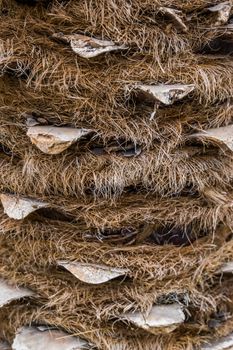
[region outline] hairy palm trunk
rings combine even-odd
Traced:
[[[0,349],[27,350],[71,350],[86,349],[109,350],[220,350],[233,348],[233,244],[232,237],[233,123],[233,2],[212,0],[108,0],[30,1],[0,0],[0,199],[1,236],[0,245]]]

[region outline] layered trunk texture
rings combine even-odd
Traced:
[[[0,350],[233,350],[233,88],[233,1],[200,0],[0,0],[0,308]]]

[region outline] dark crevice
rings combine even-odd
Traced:
[[[38,4],[42,4],[44,7],[48,7],[49,5],[52,1],[53,0],[15,0],[18,4],[30,6],[34,6]]]
[[[124,227],[120,229],[108,229],[98,230],[95,232],[85,234],[83,238],[89,241],[95,241],[97,240],[102,242],[115,243],[121,243],[128,244],[132,243],[135,239],[137,232],[134,228],[130,227]]]
[[[37,5],[35,4],[39,1],[35,0],[15,0],[16,2],[21,4],[26,5],[32,6]]]
[[[148,240],[158,245],[164,245],[168,244],[178,246],[187,246],[194,242],[195,240],[201,236],[204,236],[205,234],[204,232],[199,235],[199,237],[195,234],[193,229],[192,229],[191,225],[187,227],[183,228],[181,227],[177,227],[173,225],[165,225],[167,226],[163,226],[155,228]]]
[[[233,40],[231,36],[229,36],[225,35],[227,36],[223,36],[213,39],[208,43],[201,47],[198,53],[200,54],[207,55],[233,55]]]
[[[12,63],[8,65],[4,73],[10,77],[14,77],[19,78],[22,80],[27,80],[30,74],[30,69],[26,67],[20,66],[16,63]]]
[[[74,220],[73,216],[70,215],[57,210],[53,208],[43,208],[39,209],[34,213],[32,215],[37,218],[41,219],[42,217],[47,219],[60,221],[67,222],[71,222]]]
[[[0,144],[0,156],[2,152],[3,154],[8,156],[11,157],[14,155],[12,151],[6,146],[2,144]]]

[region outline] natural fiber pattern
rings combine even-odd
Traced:
[[[195,136],[200,131],[232,125],[233,65],[232,0],[224,2],[224,12],[219,13],[220,1],[137,0],[31,1],[0,0],[0,192],[10,196],[11,205],[2,202],[0,213],[0,276],[13,285],[24,286],[36,292],[34,297],[15,301],[0,308],[0,337],[11,344],[19,328],[26,325],[51,325],[87,340],[92,348],[102,350],[187,350],[201,349],[204,343],[227,335],[233,331],[233,306],[232,275],[220,273],[225,263],[233,261],[232,221],[233,139],[212,138]],[[153,334],[123,317],[126,312],[140,312],[149,314],[154,305],[179,304],[185,315],[185,321],[171,329],[162,325],[153,330]],[[84,283],[59,265],[60,260],[124,269],[125,275],[101,284]],[[88,130],[85,136],[72,141],[53,139],[46,133],[50,127],[56,127],[62,135],[62,127]],[[85,59],[85,54],[95,53],[102,40],[119,49]],[[45,127],[40,140],[32,139],[28,130],[36,126]],[[140,85],[160,87],[156,96],[138,91]],[[30,216],[18,205],[20,198],[32,205]],[[189,86],[191,90],[180,99],[177,87]],[[163,87],[176,89],[173,95],[163,95]],[[59,142],[57,155],[52,152],[53,142]],[[45,207],[37,209],[33,200],[39,200]],[[80,36],[87,36],[84,49]]]

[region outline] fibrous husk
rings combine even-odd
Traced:
[[[126,313],[120,316],[121,319],[126,320],[132,323],[136,326],[154,334],[159,334],[157,333],[162,332],[168,333],[172,331],[185,321],[185,316],[182,310],[182,308],[179,304],[175,303],[176,304],[164,305],[159,305],[153,306],[149,313],[150,314],[143,314],[142,312]]]
[[[220,273],[224,273],[228,274],[231,273],[229,274],[233,273],[233,262],[231,261],[229,262],[228,262],[224,264],[223,265],[218,271]]]
[[[188,31],[188,27],[187,26],[182,19],[183,15],[182,11],[173,8],[165,7],[160,7],[159,10],[162,14],[164,14],[172,20],[174,24],[177,28],[179,30],[182,32],[186,32]]]
[[[7,342],[3,341],[5,342],[1,341],[0,344],[0,350],[11,350],[11,348],[10,346]]]
[[[225,145],[228,149],[232,151],[233,149],[233,125],[223,126],[225,127],[214,128],[210,129],[201,131],[190,136],[190,138],[199,138],[204,140],[207,139],[211,140],[211,139],[217,142],[219,142]]]
[[[46,201],[50,206],[22,221],[10,220],[0,209],[0,275],[14,284],[24,285],[36,292],[40,299],[29,303],[12,303],[2,308],[0,318],[2,339],[11,340],[16,330],[25,325],[48,324],[86,338],[102,350],[190,350],[212,337],[215,331],[209,327],[208,318],[227,301],[232,308],[231,288],[233,276],[215,273],[226,261],[233,261],[231,234],[232,228],[232,156],[220,147],[184,144],[192,130],[205,130],[232,123],[232,77],[231,42],[225,31],[231,20],[214,29],[212,24],[218,16],[217,1],[203,0],[185,1],[151,0],[141,1],[107,0],[93,1],[2,0],[0,6],[1,15],[0,32],[0,94],[1,98],[0,121],[0,178],[1,192],[13,193]],[[57,126],[82,127],[99,132],[95,138],[90,136],[68,151],[60,154],[73,140],[53,139],[54,135],[39,135],[39,151],[25,135],[26,127]],[[99,272],[94,270],[90,284],[82,282],[56,265],[63,259],[70,264],[77,261],[86,266],[107,266],[112,270],[126,270],[119,277],[106,283],[92,284]],[[143,314],[154,305],[167,310],[168,304],[176,302],[186,310],[187,319],[185,323],[183,309],[174,313],[169,309],[150,322],[150,314]],[[126,49],[121,43],[125,43],[131,50],[95,57],[101,53],[111,50]],[[218,328],[216,338],[227,334],[233,330],[230,321],[225,326],[225,334]],[[129,318],[120,317],[129,311],[141,322],[140,327]],[[141,95],[136,83],[147,87],[141,93],[144,104],[133,96]],[[125,85],[134,91],[131,99],[124,92]],[[230,226],[225,235],[217,229],[222,225]],[[94,38],[110,38],[115,42],[98,40]],[[3,322],[4,315],[10,316],[7,324]],[[220,46],[221,59],[215,54]],[[40,334],[50,330],[38,328]],[[215,5],[215,11],[206,9],[211,6]],[[223,314],[230,314],[226,306]],[[89,33],[88,36],[73,33]],[[155,85],[155,93],[149,89]],[[48,157],[46,152],[57,156]]]
[[[4,193],[0,194],[1,203],[2,203],[4,209],[4,213],[5,213],[11,218],[18,220],[24,219],[25,218],[30,214],[42,208],[48,207],[48,203],[30,198],[22,197],[16,195],[8,194],[2,194]]]
[[[221,205],[232,206],[233,202],[233,198],[231,194],[231,193],[224,191],[219,191],[214,188],[204,188],[202,191],[203,194],[206,199],[210,202]]]
[[[214,15],[215,13],[215,20],[213,24],[213,25],[218,26],[219,26],[223,25],[227,23],[229,19],[232,7],[232,5],[230,1],[226,1],[218,4],[207,8],[208,11],[213,13]]]
[[[86,129],[80,128],[82,129],[64,127],[46,126],[33,126],[28,128],[27,135],[30,139],[32,143],[36,145],[43,153],[55,155],[55,154],[59,154],[65,150],[82,137],[88,135],[94,131]]]
[[[73,274],[75,277],[84,282],[92,284],[100,284],[121,276],[125,276],[129,270],[125,269],[115,268],[104,265],[93,264],[76,262],[62,261],[58,261],[58,265],[63,267]]]
[[[128,48],[126,45],[119,45],[109,40],[103,40],[92,37],[87,36],[85,35],[77,34],[65,35],[61,33],[53,34],[53,38],[60,40],[64,42],[69,43],[73,51],[80,56],[84,58],[92,58],[104,53],[113,51],[124,50]]]
[[[137,84],[133,90],[142,98],[144,98],[149,101],[158,102],[160,102],[165,105],[171,105],[175,102],[182,99],[194,90],[195,86],[192,84],[175,84],[169,85],[163,84],[155,85]]]
[[[13,342],[12,349],[15,350],[73,350],[90,349],[89,343],[84,340],[78,337],[72,336],[62,331],[47,327],[29,327],[25,326],[18,330]]]
[[[27,297],[31,297],[35,295],[33,292],[28,289],[11,285],[6,282],[5,280],[1,279],[0,280],[0,307],[1,307],[11,302],[11,301],[16,300]]]
[[[233,348],[233,333],[231,333],[231,334],[216,341],[210,343],[201,347],[201,350],[232,350]]]

